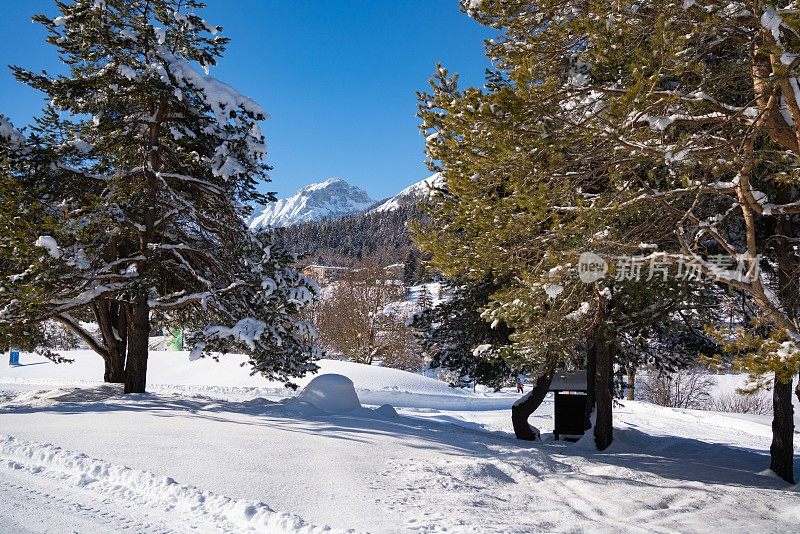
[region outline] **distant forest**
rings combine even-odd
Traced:
[[[287,227],[279,230],[279,242],[288,248],[305,256],[305,263],[328,265],[348,266],[370,260],[382,265],[386,265],[405,262],[413,249],[407,226],[409,222],[422,216],[419,209],[414,205],[400,207],[393,211],[353,215],[338,219],[329,219],[303,223]]]

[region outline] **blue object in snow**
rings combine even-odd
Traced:
[[[19,355],[20,355],[19,351],[15,349],[11,349],[10,354],[9,365],[13,366],[18,365],[19,365]]]

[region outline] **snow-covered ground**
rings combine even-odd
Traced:
[[[799,492],[768,474],[769,418],[661,408],[640,402],[624,402],[615,412],[615,443],[603,454],[593,450],[590,436],[575,444],[552,441],[552,404],[549,398],[530,421],[543,432],[543,442],[523,443],[512,438],[509,408],[516,396],[511,392],[474,394],[408,372],[323,360],[321,371],[349,377],[364,408],[330,414],[277,385],[249,375],[236,356],[189,363],[185,353],[154,352],[150,365],[151,394],[122,396],[117,387],[98,384],[102,370],[99,356],[77,351],[75,364],[57,366],[23,353],[21,368],[0,367],[0,532],[312,532],[326,527],[376,532],[750,532],[792,532],[800,522]],[[329,379],[341,395],[349,382]]]

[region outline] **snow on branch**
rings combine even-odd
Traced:
[[[729,115],[718,112],[712,112],[707,114],[693,115],[682,113],[677,113],[666,116],[651,115],[644,113],[639,113],[629,119],[627,123],[623,124],[623,127],[633,127],[643,125],[649,126],[651,129],[663,132],[669,127],[673,125],[690,125],[720,124],[729,120]]]
[[[181,308],[189,305],[198,303],[205,307],[205,303],[210,299],[217,295],[231,291],[243,285],[243,282],[235,281],[225,288],[214,290],[204,291],[187,294],[183,291],[175,294],[162,297],[155,299],[151,299],[148,303],[152,309],[165,310]]]
[[[86,306],[99,299],[110,296],[114,296],[129,289],[129,282],[122,283],[100,284],[85,290],[73,298],[52,300],[49,304],[55,307],[48,314],[54,316],[61,315],[69,311]],[[131,273],[131,276],[139,276],[135,273]]]
[[[243,95],[232,87],[210,76],[202,74],[195,69],[189,61],[175,56],[165,48],[161,47],[157,52],[158,57],[165,63],[169,73],[181,89],[194,89],[199,91],[205,104],[210,108],[220,123],[225,125],[232,117],[232,113],[239,108],[250,114],[257,120],[265,120],[268,116],[264,109],[252,99]]]
[[[202,333],[202,337],[205,341],[198,342],[190,353],[189,360],[195,360],[200,358],[208,342],[215,341],[228,340],[237,343],[241,343],[245,345],[252,351],[256,351],[256,344],[267,329],[266,323],[257,319],[251,317],[247,317],[238,321],[233,327],[228,327],[216,325],[206,327]]]
[[[210,126],[220,138],[220,144],[215,148],[212,171],[215,176],[225,178],[250,175],[266,153],[263,136],[257,122],[268,118],[265,110],[252,99],[243,95],[232,87],[210,76],[202,74],[188,60],[176,56],[160,45],[155,53],[163,64],[152,66],[164,82],[176,87],[176,94],[185,91],[194,92],[218,122],[216,127]]]
[[[737,106],[725,103],[701,90],[698,89],[690,91],[668,90],[654,90],[649,93],[651,96],[677,100],[682,102],[703,103],[716,112],[731,117],[737,117],[746,124],[751,124],[753,119],[757,116],[758,112],[756,107],[752,106]],[[587,85],[587,86],[571,88],[571,92],[589,93],[593,92],[619,96],[624,96],[627,90],[616,88],[608,88],[595,85]]]
[[[173,179],[192,183],[200,186],[215,194],[222,194],[223,190],[219,187],[204,180],[187,175],[172,173],[157,172],[158,177],[168,179]]]
[[[89,173],[84,170],[75,168],[65,164],[61,162],[54,163],[55,167],[59,169],[75,175],[87,178],[94,180],[105,181],[109,181],[113,179],[113,175],[102,175]]]
[[[43,235],[39,236],[34,245],[38,247],[46,249],[50,256],[55,259],[60,259],[62,255],[61,251],[56,241],[52,236]]]

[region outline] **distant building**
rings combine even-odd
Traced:
[[[405,265],[402,263],[393,264],[389,265],[384,268],[387,274],[388,275],[396,279],[403,279],[404,269]]]
[[[317,265],[308,265],[302,269],[302,274],[313,279],[319,283],[324,284],[335,281],[341,276],[351,270],[351,269],[344,267]]]

